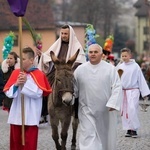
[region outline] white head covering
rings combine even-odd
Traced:
[[[9,66],[7,62],[7,59],[3,60],[3,61],[1,65],[1,68],[3,72],[3,73],[7,73],[8,71]],[[19,69],[20,67],[20,58],[17,58],[17,62],[14,67],[15,69]]]
[[[68,51],[66,59],[66,61],[76,53],[79,48],[80,50],[79,54],[75,62],[82,63],[86,62],[86,59],[84,51],[79,41],[78,40],[72,27],[69,25],[70,30],[69,43]],[[48,63],[52,61],[50,55],[50,51],[53,51],[54,52],[56,56],[58,56],[60,49],[62,40],[61,39],[61,34],[60,36],[56,42],[45,52],[43,53],[39,63],[38,66],[38,68],[46,73],[48,73],[46,72],[51,70],[47,70],[47,67],[50,68],[51,68],[52,63],[50,63]],[[43,64],[47,66],[45,70],[45,68],[44,68]],[[48,65],[50,64],[50,66]]]

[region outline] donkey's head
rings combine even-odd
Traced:
[[[73,73],[72,66],[76,59],[79,53],[79,49],[66,63],[65,60],[59,60],[51,50],[50,55],[54,64],[56,70],[55,71],[55,79],[53,87],[54,94],[53,97],[53,102],[57,105],[61,105],[62,103],[66,105],[70,105],[71,102],[73,97],[74,89],[74,85],[73,87],[74,82],[74,78]]]

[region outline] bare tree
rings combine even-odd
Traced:
[[[102,5],[101,3],[103,10],[102,16],[103,20],[103,29],[104,33],[103,33],[105,38],[110,34],[112,34],[113,30],[112,30],[114,27],[114,22],[116,21],[113,21],[117,18],[118,12],[118,8],[115,0],[102,0]]]
[[[75,0],[77,1],[72,1],[72,19],[73,17],[74,21],[85,22],[93,24],[96,29],[100,32],[101,31],[103,31],[103,34],[105,38],[109,33],[110,35],[113,25],[113,21],[112,21],[117,15],[117,8],[116,1],[114,0],[81,0]]]
[[[69,20],[70,18],[69,12],[70,10],[70,2],[67,0],[62,0],[62,20],[65,21]]]
[[[114,25],[115,24],[118,17],[123,11],[123,5],[121,4],[128,4],[132,2],[129,0],[62,0],[62,3],[57,5],[55,0],[50,0],[53,1],[54,15],[58,18],[55,20],[67,21],[80,22],[84,23],[88,23],[93,24],[97,31],[99,33],[105,38],[110,34],[112,34],[113,33]]]
[[[81,0],[83,1],[79,0],[75,0],[77,1],[72,1],[72,19],[75,21],[88,23],[92,23],[95,27],[96,26],[100,16],[101,12],[100,5],[101,1],[99,0]]]

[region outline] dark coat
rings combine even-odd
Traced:
[[[2,106],[3,98],[4,100],[5,95],[3,91],[4,83],[2,70],[0,68],[0,106]]]
[[[3,73],[3,75],[4,85],[5,85],[9,78],[14,69],[14,66],[10,67],[9,67],[7,72]],[[12,102],[12,98],[9,98],[5,95],[3,103],[4,107],[8,108],[9,109],[10,109]]]

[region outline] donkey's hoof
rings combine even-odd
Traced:
[[[57,146],[56,149],[58,150],[62,150],[61,147],[62,146]]]
[[[71,148],[71,150],[76,150],[76,146],[74,145],[72,145]]]
[[[64,148],[61,148],[61,150],[67,150],[66,147],[62,147]]]

